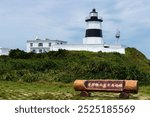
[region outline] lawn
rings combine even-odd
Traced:
[[[97,92],[92,92],[92,93],[91,97],[80,97],[80,92],[78,92],[74,91],[72,82],[68,84],[55,82],[51,83],[45,82],[36,82],[32,83],[18,82],[0,81],[0,99],[3,100],[82,100],[86,99],[93,100],[115,100],[119,99],[118,96],[120,94],[116,93]],[[132,94],[130,95],[130,99],[141,100],[150,100],[150,86],[140,86],[139,89],[139,93],[137,94]]]

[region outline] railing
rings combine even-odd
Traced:
[[[91,19],[91,16],[87,16],[86,19],[86,20]],[[104,20],[103,19],[103,18],[99,16],[98,19]]]

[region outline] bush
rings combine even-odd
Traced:
[[[23,59],[28,58],[28,54],[22,50],[16,49],[12,50],[10,50],[9,55],[9,57],[16,59],[20,59],[18,58]]]
[[[30,82],[35,82],[40,80],[40,75],[39,74],[29,73],[28,74],[24,74],[22,77],[22,80],[25,82],[32,83]]]
[[[118,53],[106,53],[98,52],[98,53],[83,51],[71,51],[63,50],[55,51],[51,51],[47,53],[42,53],[38,54],[34,53],[27,53],[21,50],[17,49],[15,50],[11,50],[11,51],[8,57],[6,56],[0,56],[0,80],[13,81],[35,82],[38,81],[42,80],[52,82],[63,82],[67,83],[72,82],[76,79],[128,79],[139,80],[140,83],[145,84],[150,83],[150,67],[149,62],[150,61],[145,58],[143,59],[144,56],[139,56],[139,58],[134,58],[137,54],[136,50],[128,49],[127,50],[127,54],[123,55]],[[132,57],[133,55],[134,53],[134,57]]]
[[[55,69],[57,67],[57,63],[56,63],[53,61],[45,59],[41,60],[42,61],[38,60],[37,62],[37,60],[33,62],[31,62],[30,67],[31,70],[36,71],[48,71],[50,69]]]
[[[17,71],[11,71],[11,72],[3,74],[0,78],[0,80],[7,81],[19,81],[17,80],[21,77],[17,74]]]
[[[55,77],[54,81],[58,82],[69,83],[74,81],[75,79],[75,78],[72,74],[63,72],[60,72],[62,73],[55,75],[58,77]]]

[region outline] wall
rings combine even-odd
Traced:
[[[52,46],[52,49],[53,51],[57,51],[59,49],[74,50],[81,51],[79,50],[91,51],[96,52],[100,51],[105,52],[117,52],[123,54],[125,54],[125,48],[124,48],[120,45],[108,45],[104,47],[104,45],[96,44],[98,45],[94,44],[83,44],[85,45],[81,44],[68,44],[66,45],[56,45]],[[107,48],[108,47],[110,48]]]

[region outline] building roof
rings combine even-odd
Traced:
[[[67,41],[57,40],[53,40],[45,38],[47,39],[43,40],[41,39],[31,40],[27,40],[27,42],[63,42],[67,43]]]

